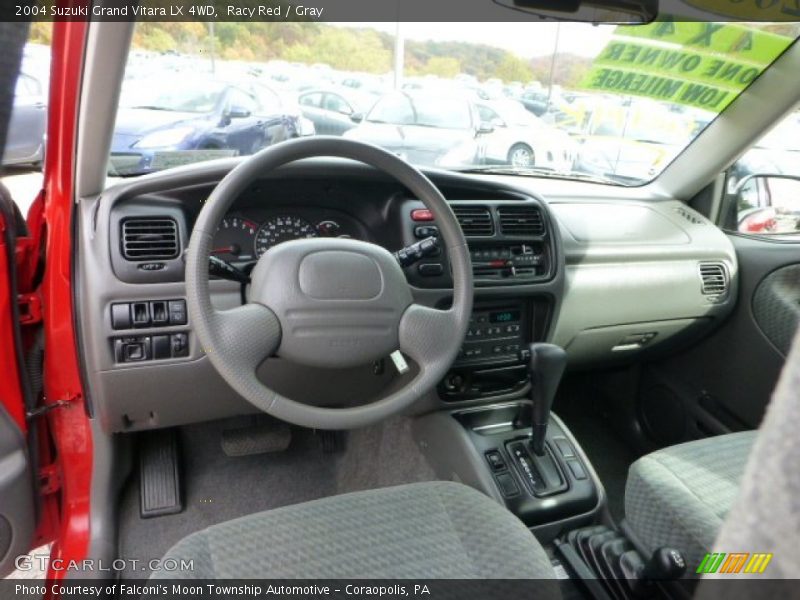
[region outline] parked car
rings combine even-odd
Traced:
[[[31,164],[36,165],[42,162],[44,156],[46,124],[47,113],[44,89],[40,80],[26,73],[20,73],[15,88],[14,103],[8,129],[5,149],[2,155],[2,166]]]
[[[375,103],[376,97],[369,94],[358,93],[351,90],[313,89],[299,93],[298,102],[302,115],[313,123],[316,133],[330,135],[341,135],[356,126],[359,120],[363,118],[365,113]]]
[[[662,170],[691,139],[695,124],[691,116],[674,112],[658,103],[647,100],[635,101],[627,105],[614,101],[598,101],[589,108],[585,117],[585,125],[578,137],[580,143],[575,165],[576,170],[592,175],[634,181],[648,180]]]
[[[391,93],[381,98],[369,112],[359,126],[346,132],[344,137],[376,144],[393,152],[414,164],[446,166],[473,165],[483,161],[481,137],[493,131],[490,125],[481,123],[477,108],[465,97],[456,95],[446,96],[426,92],[404,91]]]
[[[476,103],[481,122],[490,124],[494,130],[484,138],[485,146],[484,161],[490,164],[508,164],[519,167],[537,166],[551,168],[558,170],[571,170],[578,146],[568,134],[547,124],[526,110],[519,102],[512,100],[498,100]]]
[[[763,173],[771,174],[800,175],[800,113],[795,112],[785,119],[769,132],[755,145],[742,155],[729,171],[727,183],[729,191],[733,191],[742,180],[749,175]]]
[[[253,83],[233,83],[203,79],[172,79],[152,85],[145,81],[135,81],[133,89],[123,90],[123,99],[117,116],[112,145],[112,165],[119,175],[131,170],[139,173],[163,167],[164,162],[171,165],[197,161],[190,153],[201,151],[222,155],[250,155],[266,146],[311,132],[304,129],[298,107],[264,85]]]

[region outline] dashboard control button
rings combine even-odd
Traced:
[[[155,326],[165,325],[169,323],[168,303],[165,301],[154,301],[150,303],[150,307],[152,324]]]
[[[131,328],[131,317],[130,306],[127,302],[123,304],[113,304],[111,307],[111,321],[113,329],[126,329]]]
[[[131,316],[133,327],[144,327],[150,325],[150,318],[149,303],[145,302],[136,302],[131,304]]]
[[[510,497],[515,496],[519,493],[519,489],[512,475],[507,472],[498,474],[495,478],[499,487],[504,497]]]
[[[152,337],[152,353],[154,359],[161,359],[170,358],[171,354],[170,341],[170,335],[156,335]]]
[[[486,458],[491,467],[495,471],[501,471],[506,469],[506,465],[499,451],[494,450],[486,453]]]
[[[410,214],[412,220],[416,222],[426,222],[434,220],[434,216],[431,210],[427,209],[413,209]]]
[[[558,437],[554,439],[555,444],[559,451],[562,456],[566,458],[570,458],[575,457],[574,451],[571,445],[567,439],[562,437]]]
[[[138,362],[150,359],[151,355],[150,349],[151,345],[151,338],[147,336],[130,337],[118,338],[114,340],[115,352],[115,358],[118,363]]]
[[[444,270],[442,264],[438,263],[427,263],[418,265],[418,272],[423,276],[428,277],[435,276],[439,276],[443,274]]]
[[[566,461],[566,462],[575,479],[582,480],[587,478],[586,472],[580,462],[576,459],[570,459]]]
[[[415,237],[419,239],[423,239],[429,237],[434,237],[438,236],[439,232],[438,227],[432,225],[428,226],[419,226],[415,227],[414,232]]]
[[[185,357],[189,355],[188,335],[185,333],[176,333],[171,335],[171,343],[172,357]]]
[[[172,325],[185,325],[187,321],[186,305],[185,300],[171,300],[169,303],[169,323]]]

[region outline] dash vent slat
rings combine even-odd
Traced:
[[[729,289],[729,277],[726,269],[724,265],[720,263],[701,263],[699,266],[699,271],[702,283],[701,290],[702,294],[709,297],[713,301],[720,300],[727,296]]]
[[[494,226],[491,214],[488,208],[484,206],[460,206],[452,206],[452,208],[465,236],[472,237],[485,237],[492,236],[494,232]]]
[[[503,235],[510,236],[539,236],[544,234],[545,230],[544,221],[541,212],[538,207],[530,206],[502,206],[497,209],[498,213],[500,230]]]
[[[168,217],[137,217],[125,219],[121,224],[122,252],[125,259],[130,261],[163,260],[177,258],[180,251],[177,222],[173,219]]]

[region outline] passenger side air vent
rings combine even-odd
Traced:
[[[126,260],[133,261],[166,260],[178,257],[180,249],[177,222],[171,217],[138,217],[123,220],[121,224],[121,238],[122,254]]]
[[[703,295],[708,297],[709,301],[714,302],[720,301],[727,296],[729,289],[729,280],[728,273],[725,267],[722,263],[700,263],[699,268],[702,284],[701,291]]]
[[[510,236],[539,236],[544,234],[544,223],[541,212],[537,207],[529,206],[502,206],[497,209],[499,219],[500,231],[503,235]]]
[[[485,206],[478,206],[474,207],[461,205],[452,207],[455,214],[465,236],[475,237],[482,236],[492,236],[494,232],[493,220],[489,211]]]

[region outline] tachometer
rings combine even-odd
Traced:
[[[303,238],[312,238],[318,236],[318,231],[307,220],[294,216],[285,215],[273,217],[264,222],[256,234],[255,243],[255,253],[259,257],[270,248],[282,242]]]
[[[228,216],[222,220],[215,236],[212,253],[222,259],[228,261],[242,261],[253,260],[255,257],[253,253],[255,235],[258,228],[258,224],[250,220],[239,217]]]

